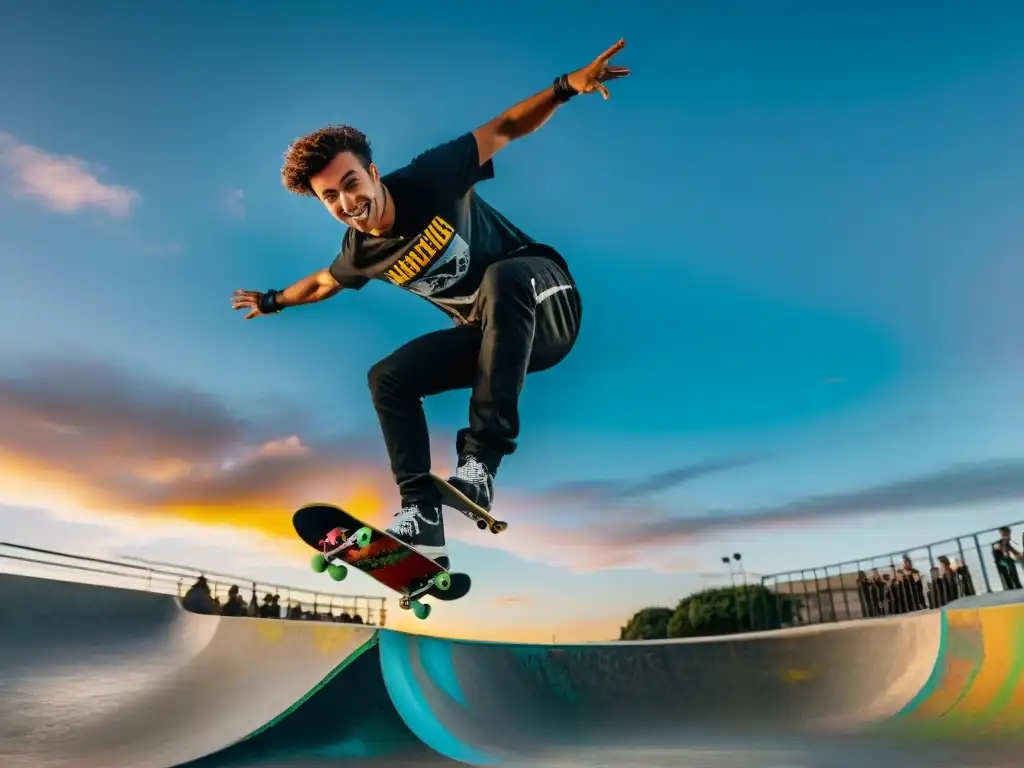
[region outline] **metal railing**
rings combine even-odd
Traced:
[[[792,600],[796,605],[797,623],[804,625],[844,621],[895,614],[940,607],[960,597],[1022,588],[1018,562],[1004,556],[994,548],[999,540],[999,529],[987,529],[947,540],[918,545],[907,550],[886,553],[856,560],[762,576],[761,584],[775,594],[778,600]],[[1005,526],[1020,534],[1024,520]]]
[[[370,596],[329,594],[278,584],[271,584],[246,577],[201,570],[186,566],[127,557],[117,560],[97,558],[0,541],[0,567],[12,573],[161,593],[183,598],[200,577],[205,577],[216,606],[223,605],[232,586],[249,591],[248,599],[242,596],[247,608],[254,596],[258,605],[269,604],[259,615],[269,614],[271,618],[301,618],[333,621],[358,619],[362,623],[384,627],[386,620],[386,598]]]

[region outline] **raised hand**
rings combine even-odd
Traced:
[[[232,298],[232,308],[237,311],[246,309],[251,310],[243,317],[246,320],[266,314],[259,309],[259,301],[263,294],[263,292],[242,290],[236,290]]]
[[[568,75],[568,83],[577,93],[582,94],[600,92],[606,101],[610,97],[610,93],[603,83],[612,80],[621,78],[631,74],[627,67],[609,66],[609,60],[626,46],[624,39],[620,39],[617,43],[609,48],[588,65]]]

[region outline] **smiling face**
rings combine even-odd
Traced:
[[[376,164],[370,162],[366,167],[354,153],[347,151],[338,153],[321,171],[309,177],[310,187],[335,219],[362,232],[370,232],[379,227],[384,208],[385,196]]]

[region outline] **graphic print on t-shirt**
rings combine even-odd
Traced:
[[[404,256],[385,272],[385,277],[391,282],[424,296],[430,296],[446,290],[461,280],[468,273],[470,262],[469,245],[448,222],[436,215],[431,222],[417,238]]]

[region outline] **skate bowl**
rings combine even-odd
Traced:
[[[20,759],[33,766],[170,766],[218,751],[281,716],[297,701],[343,670],[344,662],[373,641],[373,631],[358,626],[261,621],[190,614],[171,596],[0,574],[0,765],[13,766]]]
[[[723,638],[553,646],[452,640],[344,624],[204,616],[186,613],[172,596],[0,574],[0,764],[6,767],[215,766],[413,765],[590,766],[844,766],[925,764],[962,768],[1018,765],[1024,737],[1024,605],[1008,603]]]

